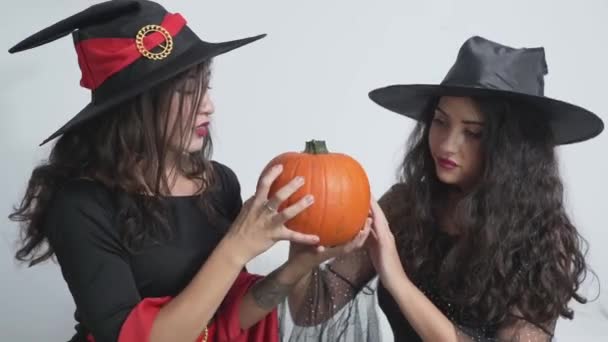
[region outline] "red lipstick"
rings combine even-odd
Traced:
[[[198,137],[206,137],[209,133],[209,128],[208,130],[209,122],[207,122],[200,125],[199,125],[195,128],[195,132]]]
[[[457,163],[449,159],[445,158],[437,158],[438,165],[445,169],[450,170],[454,169],[459,166],[458,165]]]

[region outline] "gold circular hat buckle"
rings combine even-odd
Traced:
[[[168,31],[164,27],[157,25],[146,25],[139,30],[136,36],[136,46],[139,52],[145,57],[152,60],[161,60],[167,57],[171,52],[173,48],[173,41],[172,37]],[[144,45],[144,39],[147,34],[157,32],[164,36],[165,43],[158,46],[162,49],[160,52],[153,52],[147,49]]]

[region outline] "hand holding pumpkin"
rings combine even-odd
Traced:
[[[307,272],[326,261],[342,255],[350,253],[364,246],[371,231],[372,218],[367,218],[365,225],[352,240],[344,244],[332,247],[316,246],[307,245],[296,243],[290,243],[288,266],[299,269],[303,272]]]
[[[314,203],[314,197],[307,194],[297,201],[285,206],[284,201],[306,183],[303,177],[294,177],[271,194],[269,194],[270,186],[283,172],[283,165],[276,165],[263,173],[259,180],[255,195],[245,202],[239,214],[231,226],[225,237],[226,241],[234,242],[231,248],[239,261],[244,264],[268,249],[278,241],[285,240],[306,244],[317,244],[319,240],[317,236],[294,231],[287,228],[284,223],[300,214]],[[280,207],[284,209],[279,212],[276,210]]]
[[[395,237],[392,233],[387,219],[382,209],[376,201],[372,199],[371,203],[372,221],[372,229],[370,233],[370,237],[366,243],[367,250],[373,265],[376,270],[383,285],[388,289],[394,288],[403,284],[402,279],[406,276],[396,245]]]

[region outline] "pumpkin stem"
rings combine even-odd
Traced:
[[[312,154],[316,155],[317,154],[328,154],[329,152],[326,145],[326,142],[322,140],[312,140],[306,142],[304,153]]]

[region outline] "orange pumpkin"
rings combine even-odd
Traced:
[[[321,246],[332,246],[345,243],[353,239],[363,227],[369,212],[371,194],[369,180],[362,166],[354,159],[346,154],[329,152],[324,141],[307,141],[304,152],[287,152],[279,155],[270,161],[265,170],[277,164],[283,164],[283,171],[270,188],[269,199],[279,189],[284,186],[297,176],[304,176],[305,184],[279,207],[278,211],[295,203],[307,194],[312,194],[315,200],[311,206],[286,223],[287,228],[307,234],[314,234],[319,236]]]

